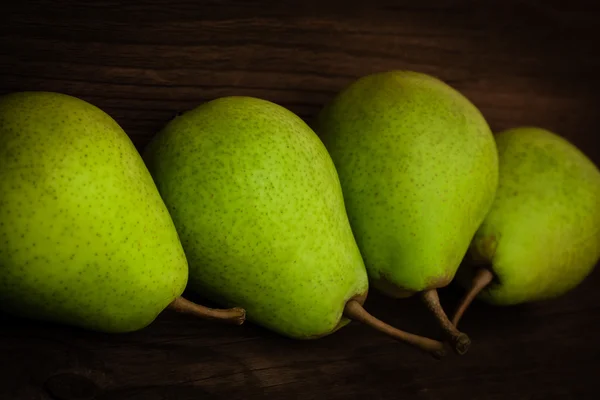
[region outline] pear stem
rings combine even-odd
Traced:
[[[438,294],[436,289],[429,289],[422,292],[422,299],[428,308],[436,318],[444,333],[449,339],[456,353],[463,356],[469,349],[471,342],[469,337],[465,334],[459,331],[452,323],[449,319],[441,306]]]
[[[246,313],[244,309],[238,307],[227,309],[213,309],[192,302],[180,296],[170,303],[168,307],[176,312],[193,315],[205,319],[210,319],[219,320],[226,323],[241,325],[245,320]]]
[[[346,304],[344,311],[344,315],[348,318],[365,324],[400,341],[407,343],[433,355],[436,359],[445,356],[445,351],[443,343],[438,341],[421,336],[405,332],[389,325],[368,313],[358,301],[354,300],[349,300]]]
[[[466,292],[452,318],[452,322],[456,327],[462,316],[468,307],[481,291],[491,283],[494,277],[494,275],[489,269],[485,268],[478,268],[473,278],[470,289]]]

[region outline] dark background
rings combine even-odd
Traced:
[[[501,1],[367,1],[359,3],[315,1],[164,1],[126,2],[108,1],[15,1],[0,7],[0,94],[24,90],[60,91],[88,100],[114,116],[140,149],[174,114],[220,96],[251,95],[277,102],[309,120],[337,91],[361,75],[391,69],[411,69],[434,74],[460,90],[480,108],[495,131],[522,124],[539,125],[568,137],[599,165],[600,45],[593,39],[599,15],[594,1],[505,0]],[[234,328],[165,312],[149,327],[134,334],[108,335],[0,316],[0,400],[48,399],[47,386],[58,394],[72,389],[71,399],[133,400],[266,398],[345,399],[364,397],[371,399],[597,399],[600,355],[600,274],[597,270],[586,282],[560,300],[503,309],[475,303],[460,325],[474,342],[468,355],[438,361],[355,323],[326,338],[309,342],[287,340],[250,324]],[[375,314],[400,327],[432,336],[439,335],[435,324],[417,299],[390,301],[372,292],[366,305]],[[452,286],[441,291],[442,302],[449,312],[453,309],[462,291]]]

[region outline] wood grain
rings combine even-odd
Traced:
[[[464,93],[482,110],[494,130],[525,124],[545,126],[569,138],[596,162],[600,164],[600,74],[600,47],[592,34],[599,15],[594,1],[536,1],[532,0],[476,1],[369,1],[365,2],[221,1],[49,1],[15,1],[0,12],[0,94],[21,90],[48,90],[68,93],[92,102],[114,116],[140,149],[177,112],[207,100],[232,94],[262,97],[287,107],[308,121],[337,91],[361,75],[391,69],[413,69],[437,75]],[[597,270],[582,286],[562,298],[538,304],[500,309],[476,303],[460,325],[473,341],[471,351],[463,357],[451,356],[439,362],[355,323],[320,341],[301,342],[285,339],[250,324],[240,327],[224,326],[166,312],[147,329],[128,335],[106,335],[4,316],[0,316],[0,399],[50,399],[46,386],[73,383],[71,397],[110,400],[262,399],[266,398],[347,399],[366,397],[373,399],[595,399],[600,357],[600,275]],[[418,300],[391,301],[372,292],[366,304],[374,314],[410,331],[431,335],[439,334],[435,325]],[[451,286],[441,291],[441,301],[451,311],[462,292]],[[78,386],[66,376],[48,379],[60,373],[73,373],[88,380]]]

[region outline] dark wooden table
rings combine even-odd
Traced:
[[[0,8],[0,94],[23,90],[61,91],[92,102],[112,115],[140,147],[178,111],[189,109],[208,99],[235,94],[261,97],[284,105],[304,118],[311,118],[334,93],[357,77],[377,71],[402,68],[435,74],[466,94],[483,111],[494,130],[525,124],[539,125],[563,134],[584,150],[596,163],[600,163],[600,45],[592,38],[599,15],[594,1],[564,1],[505,0],[496,2],[460,1],[368,1],[334,6],[331,2],[251,1],[148,1],[144,2],[18,1]],[[300,398],[305,399],[512,399],[596,399],[600,374],[600,271],[595,271],[583,285],[562,298],[538,304],[498,309],[476,303],[461,324],[474,341],[469,353],[437,361],[355,323],[326,338],[309,342],[289,341],[250,324],[239,327],[225,326],[164,312],[149,328],[129,335],[108,335],[0,316],[0,400],[49,399],[49,392],[71,391],[70,399],[149,400]],[[418,300],[390,301],[372,292],[366,305],[373,313],[404,329],[437,336],[436,326]],[[451,311],[462,291],[452,286],[441,291],[442,303]]]

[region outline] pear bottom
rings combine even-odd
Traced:
[[[345,326],[349,324],[351,320],[342,314],[341,318],[337,325],[329,332],[325,332],[321,334],[317,334],[309,336],[302,337],[298,337],[295,339],[304,340],[312,340],[322,338],[329,335],[334,333]],[[362,294],[357,295],[351,298],[347,302],[354,300],[358,302],[362,306],[365,302],[368,295],[368,290]]]
[[[438,279],[432,280],[427,284],[425,288],[418,290],[406,288],[395,284],[391,282],[384,276],[383,276],[378,279],[372,279],[370,284],[380,292],[389,297],[396,299],[401,299],[408,298],[423,291],[442,288],[447,286],[452,281],[453,277],[444,276]]]

